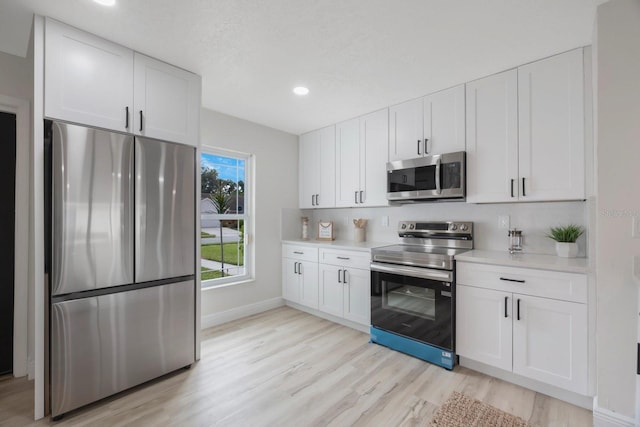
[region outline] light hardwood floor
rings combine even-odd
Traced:
[[[52,423],[48,420],[32,422],[33,384],[23,379],[0,380],[0,425],[113,426],[394,426],[425,425],[454,389],[521,417],[538,426],[589,426],[593,424],[591,412],[506,382],[457,366],[453,372],[368,342],[368,335],[287,307],[283,307],[203,331],[202,359],[189,370],[183,370],[67,415],[60,422]]]

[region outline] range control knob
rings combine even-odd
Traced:
[[[455,224],[451,224],[449,228],[452,231],[454,231],[458,229],[458,226]]]
[[[462,224],[460,227],[461,232],[462,231],[466,231],[468,230],[468,226],[466,224]]]
[[[401,226],[401,229],[404,229],[402,230],[406,229],[407,225],[403,223]]]
[[[414,224],[410,224],[409,228],[412,230],[416,227],[415,226]]]

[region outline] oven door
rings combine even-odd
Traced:
[[[371,320],[372,326],[454,352],[454,314],[455,288],[453,281],[453,272],[449,271],[378,263],[371,263]]]

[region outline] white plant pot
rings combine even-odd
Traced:
[[[575,258],[578,253],[578,247],[577,243],[573,242],[556,242],[555,247],[557,256],[567,258]]]

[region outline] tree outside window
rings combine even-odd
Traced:
[[[203,150],[201,157],[201,278],[203,287],[214,286],[225,283],[248,279],[248,269],[246,253],[246,238],[245,227],[248,223],[246,177],[246,173],[249,156],[230,155],[222,152]]]

